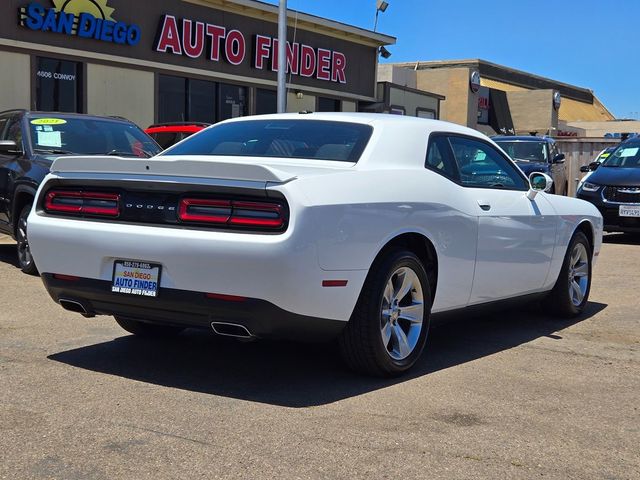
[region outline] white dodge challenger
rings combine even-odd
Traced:
[[[137,335],[170,335],[189,327],[209,328],[224,336],[317,339],[337,338],[347,364],[358,371],[379,375],[397,375],[409,369],[422,354],[429,328],[430,314],[520,298],[548,297],[544,304],[557,315],[574,316],[582,311],[588,299],[593,264],[602,244],[602,219],[596,208],[585,201],[548,194],[552,179],[539,172],[527,178],[495,143],[474,130],[443,122],[379,114],[305,113],[238,118],[220,123],[191,137],[152,159],[105,157],[67,157],[58,159],[42,185],[28,221],[28,240],[49,295],[66,309],[89,316],[111,314],[124,329]]]

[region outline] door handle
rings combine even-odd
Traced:
[[[489,211],[491,209],[491,205],[489,201],[483,200],[478,200],[477,202],[481,209],[485,211]]]

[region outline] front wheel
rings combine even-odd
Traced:
[[[354,370],[371,375],[388,377],[400,375],[410,369],[416,362],[424,349],[429,328],[431,303],[431,292],[427,275],[424,266],[415,254],[406,250],[393,250],[375,263],[368,276],[351,319],[339,338],[340,351],[347,364]]]
[[[176,335],[183,331],[185,328],[168,325],[163,325],[145,322],[131,318],[119,316],[114,316],[116,322],[126,331],[140,337],[167,337]]]
[[[20,268],[25,273],[31,275],[37,275],[38,273],[35,263],[31,254],[27,233],[27,219],[33,205],[29,204],[23,207],[19,215],[16,230],[17,255]]]
[[[559,276],[549,298],[552,313],[565,318],[575,317],[583,311],[588,299],[591,284],[592,262],[592,248],[587,238],[583,232],[577,231],[569,244]]]

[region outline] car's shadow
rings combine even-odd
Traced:
[[[201,331],[187,331],[175,338],[167,340],[146,340],[127,335],[107,342],[49,355],[49,359],[76,367],[154,384],[209,394],[296,408],[321,405],[380,389],[440,370],[449,368],[505,350],[544,336],[560,341],[562,337],[554,332],[591,317],[607,306],[603,304],[590,302],[582,316],[570,321],[557,321],[534,311],[513,310],[471,318],[462,316],[436,321],[430,335],[425,354],[408,375],[395,379],[377,379],[350,373],[340,361],[336,345],[330,344],[314,345],[279,342],[240,343],[232,339],[221,338]]]
[[[607,244],[635,245],[640,245],[640,234],[632,234],[614,233],[609,234],[605,234],[603,237],[603,242]]]
[[[13,266],[19,269],[19,265],[16,250],[16,245],[12,243],[4,244],[0,244],[0,262],[8,264]]]

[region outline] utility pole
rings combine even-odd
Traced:
[[[280,0],[279,3],[278,30],[278,60],[277,83],[277,113],[286,113],[286,72],[287,60],[286,56],[287,26],[287,0]]]

